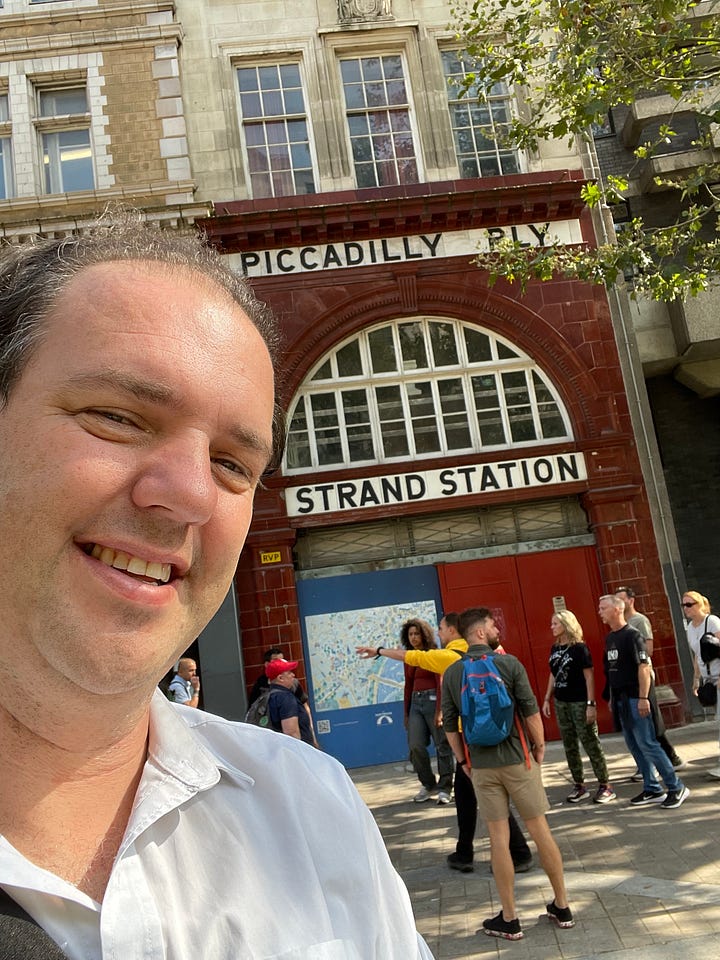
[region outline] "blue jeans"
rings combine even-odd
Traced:
[[[638,698],[623,698],[618,705],[622,730],[626,744],[643,776],[644,790],[655,793],[663,792],[655,773],[660,775],[667,791],[679,791],[684,786],[677,776],[671,762],[657,740],[655,728],[651,716],[641,717],[638,710]]]

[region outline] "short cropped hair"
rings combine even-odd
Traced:
[[[631,599],[636,597],[635,591],[630,587],[622,585],[623,586],[618,586],[615,590],[615,594],[623,592],[627,595],[627,597]]]
[[[285,649],[286,648],[278,646],[274,646],[267,649],[264,654],[263,659],[265,663],[269,663],[272,660],[278,658],[283,657]]]
[[[47,316],[73,279],[85,269],[97,265],[121,261],[152,262],[183,268],[199,273],[224,291],[240,307],[260,333],[275,362],[279,337],[275,321],[270,309],[256,298],[246,280],[229,269],[220,256],[197,232],[183,234],[143,221],[139,213],[122,211],[105,215],[81,234],[52,239],[41,239],[3,248],[0,252],[0,409],[7,404],[12,390],[41,340]],[[285,417],[276,404],[273,419],[273,448],[269,472],[278,466],[282,457],[285,434]]]
[[[459,627],[459,614],[455,612],[444,613],[442,618],[445,622],[447,626],[452,627],[457,631],[460,632]]]
[[[478,623],[483,622],[492,617],[492,613],[490,609],[485,607],[478,607],[476,608],[468,608],[460,613],[459,618],[459,631],[463,637],[467,639],[469,633],[474,626]]]
[[[605,600],[609,602],[617,609],[624,609],[624,601],[620,598],[613,594],[608,594],[600,597],[600,601]]]

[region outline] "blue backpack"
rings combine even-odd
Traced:
[[[506,739],[512,730],[515,708],[505,684],[498,671],[493,657],[488,655],[475,659],[463,654],[463,673],[460,710],[464,738],[468,744],[479,746],[494,746]]]

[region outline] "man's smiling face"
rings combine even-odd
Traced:
[[[82,270],[59,297],[43,326],[41,339],[0,414],[0,577],[0,651],[13,674],[61,685],[68,680],[87,691],[108,694],[155,682],[207,623],[229,587],[250,521],[255,488],[270,456],[274,377],[269,355],[258,331],[225,292],[193,270],[156,263],[112,262]]]

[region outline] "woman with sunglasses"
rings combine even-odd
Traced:
[[[683,613],[687,620],[686,628],[688,641],[693,657],[694,669],[693,692],[696,696],[701,681],[709,677],[714,680],[720,689],[720,658],[715,658],[706,665],[701,656],[700,647],[700,640],[706,633],[713,634],[720,642],[720,618],[711,613],[711,607],[708,599],[696,591],[691,590],[684,593],[682,599]],[[707,773],[712,777],[720,780],[720,760],[718,765]],[[720,720],[720,695],[716,704],[716,719]]]

